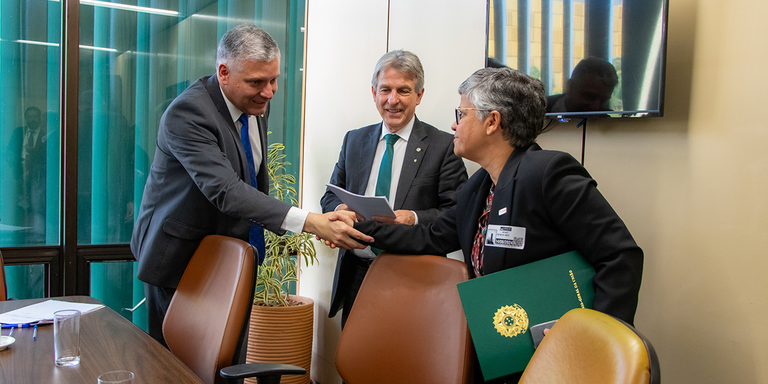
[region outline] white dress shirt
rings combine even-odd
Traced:
[[[415,122],[415,115],[404,128],[395,133],[400,137],[394,145],[390,191],[388,199],[389,205],[394,208],[394,204],[397,189],[402,169],[407,144]],[[380,132],[375,154],[364,195],[367,196],[375,196],[376,185],[380,167],[383,156],[386,150],[386,142],[385,135],[392,133],[382,121],[382,128]],[[354,250],[355,255],[362,258],[372,258],[376,256],[370,247],[360,250]],[[415,223],[418,223],[418,217],[414,211]]]
[[[260,133],[258,126],[258,120],[254,115],[249,115],[248,131],[252,149],[256,175],[260,171],[263,149],[261,148]],[[302,233],[309,212],[296,207],[291,207],[281,225],[281,229],[296,233]],[[229,101],[222,91],[222,95],[227,105],[229,111],[236,127],[239,133],[242,125],[238,120],[243,113]]]

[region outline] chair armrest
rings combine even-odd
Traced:
[[[240,364],[222,368],[220,372],[221,377],[230,380],[241,379],[245,378],[256,377],[259,384],[275,384],[279,383],[282,375],[301,375],[306,374],[306,370],[300,367],[286,364],[270,363],[249,363],[247,364]]]

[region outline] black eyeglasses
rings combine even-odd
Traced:
[[[490,109],[467,108],[456,108],[455,111],[456,124],[458,125],[460,120],[467,114],[463,113],[462,110],[491,111]]]

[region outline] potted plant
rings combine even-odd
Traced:
[[[305,233],[299,234],[288,232],[283,235],[278,235],[269,231],[265,231],[266,248],[264,262],[259,266],[256,278],[256,291],[250,321],[250,332],[247,350],[247,362],[275,362],[300,366],[306,369],[307,374],[300,376],[287,376],[282,378],[282,383],[309,383],[314,323],[314,302],[311,298],[289,295],[291,284],[298,281],[299,263],[303,257],[305,265],[312,265],[318,260],[312,234]],[[268,146],[268,161],[267,168],[270,181],[270,195],[282,201],[298,206],[297,193],[294,187],[296,180],[295,176],[286,172],[286,165],[291,164],[285,160],[284,145],[280,143],[274,143]],[[246,383],[256,383],[255,379],[246,379]]]
[[[303,257],[305,265],[313,265],[317,258],[316,249],[312,240],[313,235],[306,233],[299,234],[288,232],[282,236],[269,231],[265,231],[266,252],[263,264],[259,266],[257,277],[255,303],[257,305],[276,306],[287,306],[291,305],[289,294],[290,283],[297,282],[298,261],[293,258]],[[286,172],[286,166],[291,164],[285,160],[284,145],[280,143],[274,143],[268,146],[268,162],[267,167],[270,184],[270,195],[279,200],[298,206],[297,193],[294,187],[296,180],[295,176]]]

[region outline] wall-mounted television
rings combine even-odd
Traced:
[[[668,0],[488,0],[487,66],[507,66],[521,70],[539,79],[544,83],[548,97],[547,119],[579,119],[589,117],[636,117],[663,116]]]

